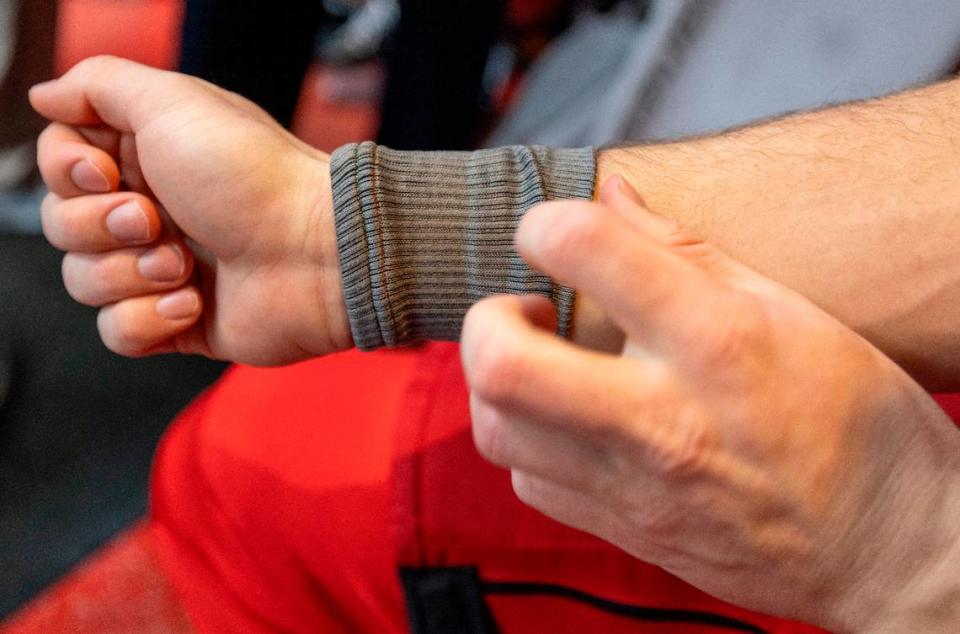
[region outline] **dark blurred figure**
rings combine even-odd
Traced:
[[[0,181],[4,185],[19,185],[21,180],[28,180],[35,172],[33,165],[33,141],[45,123],[29,106],[26,95],[29,87],[53,76],[54,44],[58,2],[54,0],[6,0],[9,24],[0,26],[0,37],[13,44],[8,56],[9,64],[0,68],[0,162],[4,163]],[[15,151],[24,156],[18,158],[11,155]]]
[[[399,24],[385,52],[386,80],[382,105],[382,119],[376,142],[396,149],[413,150],[467,150],[476,146],[484,112],[482,81],[490,50],[500,33],[504,16],[505,0],[442,0],[402,0]]]
[[[490,48],[500,33],[506,0],[444,0],[400,0],[400,18],[383,51],[387,77],[382,103],[382,120],[376,141],[398,149],[467,149],[475,146],[484,110],[482,79]],[[304,74],[311,61],[320,25],[335,19],[318,0],[293,0],[281,3],[258,0],[187,0],[181,69],[252,99],[288,128],[291,123]]]
[[[187,0],[182,42],[181,71],[204,79],[249,98],[265,109],[284,126],[290,127],[305,73],[313,58],[317,31],[325,14],[321,0]]]

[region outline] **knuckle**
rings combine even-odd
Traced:
[[[703,351],[706,364],[710,369],[728,368],[734,366],[741,360],[748,344],[749,333],[738,323],[724,323],[704,347]]]
[[[678,481],[698,475],[704,470],[709,453],[709,436],[707,430],[707,424],[695,407],[690,406],[679,408],[673,412],[671,423],[654,426],[652,436],[643,441],[645,462],[651,467],[656,475],[669,481]]]
[[[472,419],[473,423],[472,427],[475,446],[480,454],[492,463],[502,466],[508,466],[508,458],[503,445],[503,421],[494,408],[487,406],[476,406],[474,410]]]
[[[737,272],[737,265],[726,254],[707,243],[699,241],[672,248],[689,262],[720,280],[735,279]]]
[[[664,477],[677,480],[692,477],[701,471],[705,456],[705,439],[703,433],[698,430],[682,432],[669,441],[652,444],[648,451],[649,461],[660,475]]]
[[[696,247],[705,243],[696,238],[680,223],[676,220],[671,218],[662,217],[662,233],[661,240],[663,244],[672,248],[682,250],[687,248]]]
[[[483,309],[488,299],[483,299],[471,306],[465,314],[461,330],[461,349],[465,363],[467,364],[467,370],[469,373],[469,360],[472,359],[472,353],[476,347],[475,342],[482,338],[482,334],[484,330],[483,323]]]
[[[472,389],[486,400],[497,403],[507,400],[512,393],[512,389],[521,374],[522,360],[505,338],[495,333],[491,333],[478,341],[469,378]]]
[[[65,289],[69,296],[78,303],[90,306],[94,306],[98,305],[88,287],[86,276],[83,275],[80,269],[82,268],[78,258],[75,254],[69,253],[64,256],[61,266],[61,273]]]
[[[525,504],[534,508],[539,508],[542,496],[541,491],[541,487],[537,485],[536,481],[523,473],[514,470],[511,475],[511,482],[513,490],[518,499]]]
[[[142,334],[136,321],[122,303],[117,303],[108,308],[111,313],[108,318],[102,320],[100,331],[101,338],[109,350],[125,356],[135,356],[142,347]],[[101,315],[105,315],[105,311],[101,311]]]
[[[709,244],[688,235],[681,227],[677,232],[672,234],[668,241],[668,246],[676,253],[688,261],[705,270],[712,271],[719,267],[724,259],[722,253]]]
[[[82,60],[73,67],[69,73],[76,75],[84,75],[92,73],[98,74],[111,72],[124,62],[121,58],[107,54],[98,54],[86,58]]]
[[[52,192],[47,192],[44,196],[41,202],[41,213],[51,213],[63,199]]]
[[[198,79],[192,76],[184,74],[172,72],[164,72],[160,77],[164,84],[169,89],[189,90],[195,88],[199,83]]]
[[[61,203],[50,200],[48,195],[41,206],[41,212],[40,217],[42,230],[46,239],[51,245],[60,250],[66,250],[67,243],[64,234],[59,205]]]
[[[41,131],[37,138],[37,148],[39,167],[41,168],[41,172],[45,172],[45,168],[47,167],[47,161],[45,160],[49,154],[47,151],[52,140],[51,138],[55,133],[58,124],[49,124]]]
[[[768,324],[762,307],[758,301],[748,296],[737,297],[732,305],[716,312],[720,316],[710,337],[704,339],[704,345],[702,349],[703,357],[708,369],[719,370],[736,368],[742,366],[761,351],[761,346],[767,331]]]
[[[109,306],[100,309],[97,318],[97,329],[101,340],[106,348],[112,352],[123,355],[126,354],[122,341],[118,336],[115,325],[115,319],[113,314],[116,306]]]

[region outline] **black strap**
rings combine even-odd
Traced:
[[[520,582],[483,582],[481,586],[484,594],[530,595],[553,596],[578,601],[605,612],[645,622],[694,624],[756,634],[766,634],[765,630],[746,622],[719,614],[708,612],[689,610],[657,608],[614,601],[571,588],[555,584]]]
[[[400,575],[405,594],[411,628],[413,634],[494,634],[497,630],[482,592],[475,567],[400,568]]]
[[[480,580],[475,566],[458,567],[400,568],[400,574],[405,594],[411,627],[413,634],[492,634],[498,631],[484,597],[488,595],[551,596],[576,601],[607,613],[644,622],[698,625],[754,634],[766,634],[762,628],[741,620],[715,613],[690,610],[657,608],[614,601],[561,585],[531,582],[486,582]]]

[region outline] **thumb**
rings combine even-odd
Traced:
[[[174,82],[175,74],[149,67],[116,57],[96,56],[82,61],[60,78],[36,85],[29,91],[29,99],[35,110],[46,118],[74,126],[96,126],[105,124],[122,132],[136,132],[144,125],[150,112],[162,109],[178,99]]]
[[[534,268],[592,298],[621,330],[646,347],[660,351],[698,349],[707,333],[713,332],[717,316],[732,309],[733,293],[710,274],[680,257],[642,231],[638,230],[608,206],[581,201],[554,201],[540,204],[528,211],[521,222],[515,238],[516,250]]]

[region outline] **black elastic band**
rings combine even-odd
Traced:
[[[683,623],[717,627],[756,634],[766,634],[765,630],[752,624],[730,617],[708,612],[689,610],[656,608],[645,606],[617,602],[564,586],[554,584],[526,582],[488,582],[480,581],[480,586],[483,594],[520,595],[541,595],[561,597],[584,603],[602,611],[642,621],[668,623]]]

